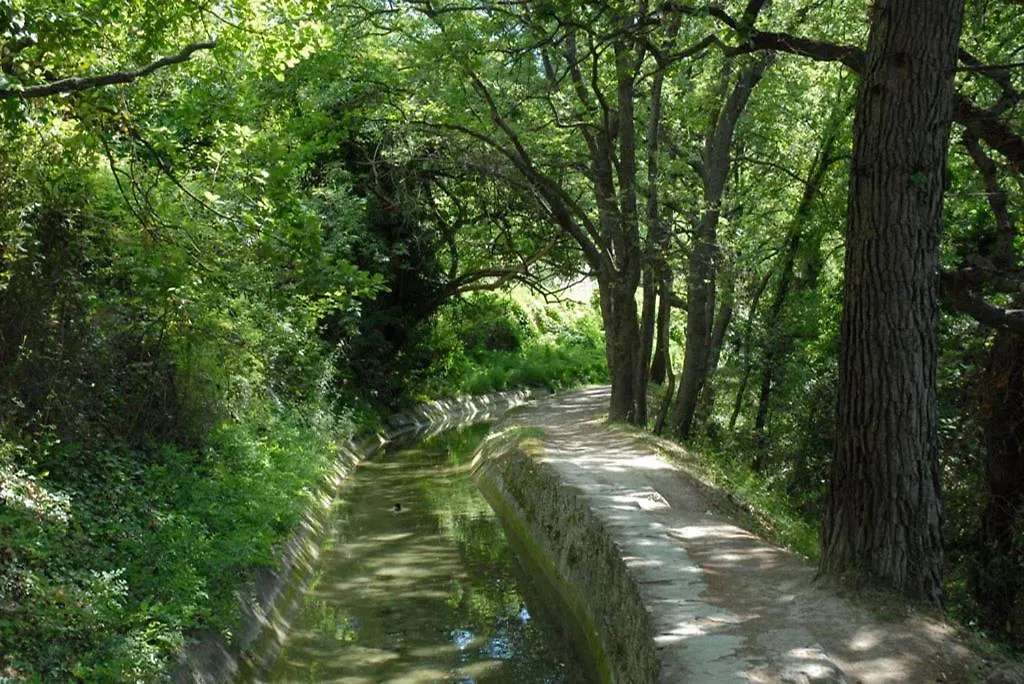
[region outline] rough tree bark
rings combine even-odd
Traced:
[[[1021,641],[1023,613],[1021,603],[1024,598],[1024,580],[1020,573],[1021,556],[1014,539],[1018,516],[1024,505],[1024,335],[1003,329],[997,332],[989,354],[989,359],[981,389],[980,412],[986,450],[986,504],[983,512],[980,539],[982,557],[972,582],[974,594],[985,610],[988,623],[997,629],[1006,630]]]
[[[941,601],[942,515],[937,458],[936,379],[938,300],[938,251],[945,169],[953,101],[953,77],[963,13],[963,0],[880,0],[873,5],[871,30],[857,104],[846,238],[844,304],[841,328],[837,438],[823,532],[822,574],[876,583],[910,597],[934,603]]]

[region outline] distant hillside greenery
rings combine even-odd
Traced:
[[[521,290],[516,297],[487,294],[476,294],[460,298],[444,306],[435,317],[425,323],[422,340],[411,352],[420,357],[422,371],[410,375],[406,382],[406,392],[412,398],[423,400],[456,394],[480,394],[522,387],[537,387],[558,390],[582,384],[606,383],[608,378],[600,316],[592,304],[567,300],[558,305],[547,304]]]

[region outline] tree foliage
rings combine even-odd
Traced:
[[[369,415],[434,393],[610,378],[613,418],[646,424],[649,382],[670,384],[657,424],[746,468],[815,525],[842,498],[830,455],[853,438],[834,410],[841,396],[879,410],[892,381],[870,397],[839,370],[856,339],[839,321],[871,266],[849,260],[848,192],[862,193],[854,140],[872,134],[852,121],[860,80],[874,73],[868,36],[894,9],[886,2],[766,3],[408,1],[160,3],[104,0],[48,3],[0,0],[0,437],[3,511],[0,515],[0,673],[101,679],[115,663],[135,662],[132,678],[149,679],[183,640],[206,626],[230,630],[231,584],[268,559],[308,491],[329,460],[332,444]],[[936,335],[939,363],[922,396],[934,396],[939,417],[914,439],[945,489],[945,593],[961,617],[1018,640],[1024,624],[1021,509],[1019,423],[1021,304],[1022,127],[1019,2],[992,0],[967,5],[956,58],[941,232],[933,221],[935,266],[915,275],[915,284],[943,297],[923,336]],[[499,293],[521,285],[550,300],[580,277],[596,282],[599,319],[527,313]],[[234,491],[285,513],[237,525],[210,505]],[[908,593],[937,599],[936,564],[921,563],[925,583],[866,573]],[[916,159],[901,177],[911,193],[934,187],[937,170]],[[845,460],[881,470],[896,461],[878,449]],[[868,324],[879,323],[882,304],[908,304],[894,289],[864,311]],[[165,582],[146,581],[145,555],[157,557]],[[827,538],[848,540],[855,523],[841,523]],[[214,548],[239,548],[259,539],[231,562]],[[121,614],[120,637],[97,638]],[[863,548],[836,572],[862,568]],[[893,345],[881,344],[870,356],[890,360]],[[131,512],[123,530],[111,505]],[[71,539],[82,555],[54,549]],[[115,481],[125,489],[100,502]]]

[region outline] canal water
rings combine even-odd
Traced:
[[[361,464],[335,504],[333,529],[321,557],[321,565],[268,680],[272,682],[332,682],[359,684],[430,682],[582,683],[587,679],[555,617],[552,607],[520,567],[496,517],[469,477],[469,459],[488,429],[484,424],[439,435],[409,447],[389,450]]]

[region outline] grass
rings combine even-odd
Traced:
[[[814,562],[820,558],[820,521],[802,513],[794,502],[787,496],[785,486],[771,475],[755,472],[748,463],[735,455],[735,450],[715,448],[703,443],[697,450],[692,450],[676,441],[638,430],[639,435],[662,453],[666,458],[692,476],[713,495],[724,496],[729,502],[729,506],[740,515],[742,525],[779,546],[786,548]],[[662,404],[664,388],[652,384],[647,401],[653,415]]]
[[[819,528],[816,522],[801,516],[792,503],[771,481],[751,470],[749,466],[724,453],[709,450],[693,451],[675,441],[637,430],[638,435],[659,451],[669,461],[692,476],[713,497],[726,499],[728,507],[740,517],[739,523],[759,535],[812,561],[817,561],[820,554]]]
[[[705,457],[707,471],[713,483],[732,492],[734,498],[754,519],[759,531],[773,542],[816,562],[820,555],[820,524],[800,515],[789,499],[771,479],[755,472],[747,465],[724,453],[706,452]]]

